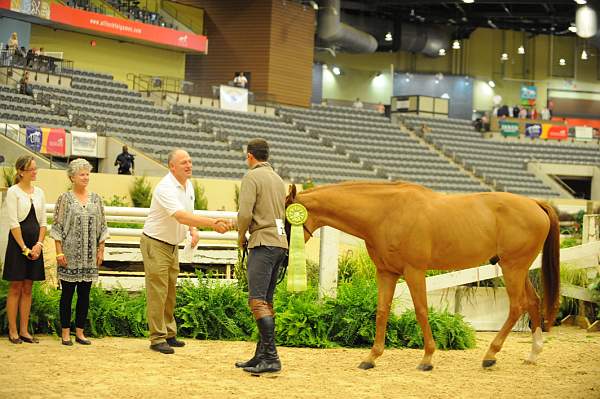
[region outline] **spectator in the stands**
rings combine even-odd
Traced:
[[[503,105],[498,109],[497,114],[498,117],[503,119],[510,116],[510,113],[509,108],[507,105]]]
[[[517,118],[518,118],[519,114],[519,110],[520,112],[518,105],[515,105],[512,109],[512,117]]]
[[[363,104],[360,99],[360,98],[357,97],[354,103],[353,102],[353,107],[358,109],[362,109],[363,108]]]
[[[385,106],[380,102],[379,102],[376,107],[376,111],[380,114],[384,114],[385,112]]]
[[[22,77],[19,82],[19,93],[22,94],[33,96],[33,90],[29,81],[29,72],[25,71]]]
[[[244,72],[239,72],[239,74],[233,79],[234,86],[242,88],[246,88],[248,84],[248,81],[244,74]]]
[[[19,49],[19,45],[18,36],[17,32],[13,32],[10,37],[7,44],[8,48],[9,54],[13,54]]]
[[[483,131],[488,132],[490,131],[490,120],[487,112],[484,112],[484,113],[481,118],[481,127]]]
[[[129,175],[133,174],[135,168],[134,165],[134,156],[128,152],[128,148],[126,144],[122,148],[122,153],[118,155],[115,161],[114,165],[117,166],[118,164],[118,174]]]
[[[536,108],[532,108],[531,110],[530,117],[532,120],[536,120],[540,117],[539,116],[538,112]]]
[[[550,120],[551,118],[550,110],[546,107],[542,109],[541,114],[541,119],[544,120]]]
[[[519,119],[526,119],[527,117],[527,109],[523,107],[521,107],[518,115]]]

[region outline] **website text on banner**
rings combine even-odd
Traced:
[[[562,126],[547,124],[542,124],[542,133],[541,138],[546,139],[554,139],[559,140],[568,139],[568,126]]]
[[[148,24],[85,11],[72,8],[55,3],[52,3],[50,7],[50,20],[58,23],[75,27],[94,32],[100,32],[116,36],[120,36],[157,44],[188,50],[205,53],[207,52],[208,40],[206,36],[196,34],[189,32],[184,32]]]

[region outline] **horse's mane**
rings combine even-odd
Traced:
[[[400,188],[409,188],[421,189],[425,191],[432,191],[425,187],[415,183],[404,181],[394,181],[390,182],[386,181],[346,181],[348,182],[343,182],[323,185],[305,190],[301,192],[302,194],[316,192],[336,187],[380,187],[384,186]]]

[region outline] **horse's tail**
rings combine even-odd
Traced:
[[[538,205],[547,213],[550,223],[550,228],[544,244],[542,260],[542,272],[544,293],[543,298],[545,311],[546,329],[550,330],[554,322],[559,305],[560,285],[560,232],[558,215],[552,206],[543,202],[538,202]]]

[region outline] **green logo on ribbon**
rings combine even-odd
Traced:
[[[288,206],[286,210],[286,217],[291,226],[287,280],[287,289],[291,292],[296,292],[305,291],[307,287],[306,257],[303,224],[308,220],[308,210],[301,204],[295,203]]]

